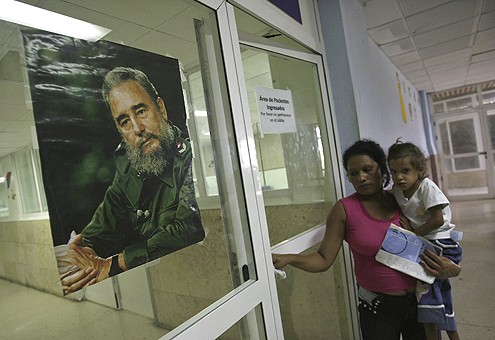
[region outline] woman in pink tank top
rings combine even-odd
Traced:
[[[354,257],[356,281],[359,287],[359,313],[361,330],[364,340],[399,340],[401,335],[404,340],[426,339],[423,326],[417,322],[417,305],[415,294],[416,279],[387,267],[377,262],[375,256],[391,223],[399,225],[400,210],[392,194],[383,189],[390,179],[384,151],[376,142],[361,139],[345,151],[343,160],[349,181],[357,192],[338,201],[332,209],[327,218],[325,236],[317,252],[309,255],[291,254],[273,254],[273,264],[278,269],[288,264],[309,272],[322,272],[331,267],[335,260],[344,240],[348,243]],[[460,267],[450,260],[430,253],[423,257],[422,263],[426,270],[437,277],[444,278],[460,275]]]

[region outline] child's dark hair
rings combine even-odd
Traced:
[[[360,155],[365,155],[369,157],[375,161],[379,166],[382,175],[384,186],[388,185],[390,181],[390,174],[388,170],[386,157],[385,153],[379,144],[370,140],[364,139],[356,142],[345,151],[343,155],[343,164],[346,171],[348,170],[347,165],[348,162],[352,157]]]
[[[407,142],[402,142],[399,137],[395,143],[388,149],[388,153],[387,160],[389,163],[392,160],[408,158],[413,168],[418,171],[423,171],[422,178],[428,177],[427,164],[427,159],[421,149],[415,145],[411,143]]]

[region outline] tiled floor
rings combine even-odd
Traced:
[[[116,311],[93,303],[72,301],[24,287],[4,280],[0,280],[0,339],[103,339],[107,340],[120,339],[157,339],[164,335],[166,331],[154,326],[152,320],[129,312]],[[482,201],[452,202],[453,218],[458,230],[464,232],[464,238],[461,244],[464,252],[461,276],[452,279],[455,309],[461,340],[484,340],[495,339],[495,299],[493,293],[495,289],[495,200]],[[449,338],[444,334],[443,339]]]
[[[456,230],[465,232],[461,244],[463,251],[462,271],[459,277],[451,279],[453,288],[454,308],[458,325],[459,334],[462,340],[484,340],[495,339],[495,300],[494,296],[495,286],[495,200],[486,200],[482,201],[456,202],[451,203],[453,217],[453,221],[456,225]],[[445,334],[444,339],[448,338]]]
[[[24,339],[43,340],[47,339],[60,340],[64,339],[77,340],[97,339],[114,340],[126,340],[145,339],[156,340],[166,334],[166,330],[153,326],[153,320],[125,311],[119,311],[90,302],[71,300],[45,293],[0,279],[0,339],[16,340]]]

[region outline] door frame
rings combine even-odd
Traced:
[[[443,186],[442,188],[448,197],[452,200],[471,200],[495,198],[495,176],[493,155],[494,151],[491,145],[490,133],[488,124],[487,113],[490,109],[489,107],[477,107],[460,112],[441,114],[436,114],[433,118],[435,130],[435,139],[437,146],[438,154],[440,159],[439,164]],[[465,119],[470,116],[473,116],[476,122],[476,118],[479,123],[479,129],[476,137],[481,139],[480,146],[482,148],[477,154],[485,154],[485,167],[487,182],[488,193],[484,194],[460,195],[453,195],[449,193],[447,174],[445,167],[445,160],[452,157],[443,155],[443,147],[440,132],[440,123]]]
[[[256,279],[249,279],[245,282],[161,338],[186,340],[193,339],[216,339],[243,318],[248,317],[243,322],[249,331],[249,339],[258,339],[258,331],[264,327],[261,333],[268,339],[283,339],[282,325],[278,305],[272,303],[276,298],[275,278],[272,263],[267,228],[262,228],[259,199],[262,194],[260,181],[253,173],[251,161],[254,150],[254,139],[248,135],[246,127],[246,101],[238,74],[242,71],[236,26],[233,6],[224,1],[216,10],[216,19],[218,23],[218,32],[227,85],[227,89],[215,85],[213,99],[226,98],[222,90],[227,90],[230,103],[241,103],[241,105],[231,105],[230,112],[223,112],[227,114],[232,113],[233,127],[236,138],[236,146],[239,157],[239,170],[241,174],[247,217],[249,224],[253,256],[256,267]],[[234,224],[234,238],[242,239],[244,228],[239,224]],[[262,320],[252,313],[259,305],[261,309]],[[230,152],[224,149],[230,147],[224,144],[221,153],[229,156]],[[250,250],[237,248],[240,253],[245,253]],[[226,129],[220,129],[218,133],[226,133]],[[235,204],[230,204],[231,209],[235,209]],[[217,136],[221,139],[229,136]],[[216,72],[209,73],[214,77]],[[235,244],[241,246],[241,241]],[[225,125],[225,121],[219,123]]]
[[[249,106],[239,45],[241,43],[273,52],[316,63],[326,125],[325,133],[329,148],[329,160],[334,165],[333,174],[338,198],[343,197],[343,170],[338,166],[340,153],[335,120],[331,109],[330,86],[322,56],[276,46],[269,46],[247,39],[240,40],[238,35],[233,5],[224,0],[216,7],[216,19],[218,23],[220,47],[223,58],[229,102],[235,104],[230,107],[236,139],[236,147],[239,154],[240,169],[251,236],[254,260],[256,267],[256,279],[251,279],[218,300],[190,319],[160,339],[216,339],[246,316],[244,324],[251,330],[263,328],[265,339],[284,339],[273,265],[260,176],[258,169],[253,129],[250,120]],[[352,257],[348,247],[345,243],[339,255],[343,257],[342,266],[347,284],[345,288],[348,299],[348,307],[347,311],[350,331],[354,339],[361,339],[357,318],[357,303],[356,285],[353,272]],[[291,251],[293,246],[300,251],[308,248],[320,242],[325,228],[324,224],[295,237],[291,241],[286,243],[284,250]],[[255,307],[261,307],[261,317],[252,314]],[[235,226],[236,232],[243,232],[242,226]],[[257,334],[252,333],[250,339],[258,339]],[[217,1],[212,0],[200,1],[204,4]]]
[[[254,35],[242,34],[239,38],[239,43],[256,49],[293,58],[312,63],[316,66],[323,107],[324,117],[326,127],[325,133],[329,157],[326,161],[327,169],[333,164],[332,172],[338,198],[343,197],[344,193],[343,181],[345,177],[340,166],[338,135],[336,121],[332,111],[333,104],[328,95],[331,88],[325,75],[325,65],[321,55],[288,48],[274,43],[269,45],[266,40]],[[357,284],[354,276],[352,254],[345,241],[339,254],[341,266],[341,271],[344,275],[343,280],[346,284],[344,288],[346,296],[346,312],[348,321],[348,330],[354,340],[359,340],[361,336],[359,325],[357,307],[358,303],[357,292]],[[325,234],[326,224],[314,227],[279,243],[270,248],[272,253],[300,253],[321,242]],[[264,210],[263,197],[261,196],[260,209],[263,219],[264,229],[268,230]],[[244,74],[240,73],[240,85],[243,89],[243,94],[246,95]],[[248,122],[247,127],[254,142],[254,136],[252,124]],[[278,295],[274,294],[273,303],[278,306]],[[254,155],[253,164],[258,164]],[[246,107],[245,111],[249,113],[249,107]],[[246,96],[245,100],[246,106],[248,102]],[[261,181],[257,175],[261,186]]]

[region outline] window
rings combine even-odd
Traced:
[[[25,215],[48,212],[45,194],[41,180],[41,166],[38,151],[31,148],[27,148],[20,152],[13,155],[18,181],[20,198],[22,205],[23,212]]]
[[[473,101],[471,97],[471,96],[467,97],[449,101],[446,102],[447,110],[448,111],[453,111],[462,110],[468,108],[473,107]]]
[[[7,198],[8,200],[8,196],[7,179],[4,177],[0,177],[0,217],[8,216],[9,214],[8,203]]]
[[[487,92],[482,94],[483,102],[483,104],[491,104],[495,103],[495,91],[491,91],[493,92]]]

